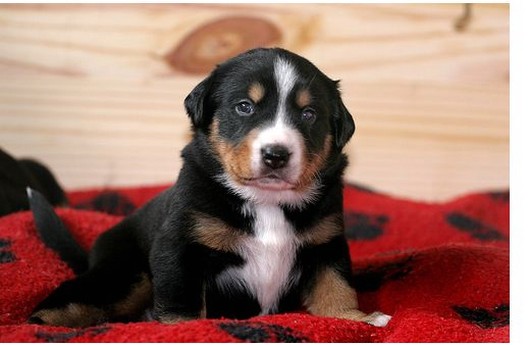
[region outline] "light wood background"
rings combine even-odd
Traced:
[[[167,183],[174,181],[181,165],[179,153],[189,138],[188,121],[183,108],[183,98],[205,75],[210,65],[253,45],[281,46],[305,56],[332,78],[341,79],[344,101],[356,120],[358,130],[346,149],[352,159],[346,179],[395,195],[422,200],[441,200],[474,190],[509,187],[509,8],[507,4],[476,4],[462,29],[456,24],[465,9],[463,4],[364,5],[356,4],[319,5],[315,4],[203,5],[164,4],[160,5],[86,5],[0,5],[0,146],[17,156],[34,156],[49,165],[66,188],[76,188]]]

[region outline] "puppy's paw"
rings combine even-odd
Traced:
[[[339,313],[335,315],[336,317],[356,321],[364,322],[371,325],[378,327],[385,327],[391,319],[391,316],[382,313],[377,311],[370,314],[366,314],[359,310],[355,309]]]
[[[363,321],[371,325],[378,327],[385,327],[391,319],[392,317],[390,316],[377,311],[367,315],[364,319]]]
[[[93,306],[86,305],[75,303],[71,303],[64,307],[49,309],[42,309],[34,312],[28,320],[28,323],[34,324],[70,327],[88,327],[107,321],[106,313],[102,310]]]

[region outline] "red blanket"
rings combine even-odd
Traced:
[[[143,322],[123,324],[108,324],[82,329],[31,325],[24,323],[33,307],[63,281],[73,276],[72,272],[53,252],[45,247],[37,237],[31,213],[23,212],[0,218],[0,342],[237,342],[509,342],[509,191],[470,194],[444,203],[424,203],[399,199],[354,186],[346,186],[345,191],[345,220],[360,306],[366,312],[378,310],[393,316],[387,327],[379,328],[358,322],[312,316],[300,310],[296,313],[255,317],[248,320],[215,319],[191,321],[175,325],[165,325],[155,322]],[[160,191],[162,187],[68,193],[74,209],[58,209],[58,213],[83,246],[88,249],[99,234]]]

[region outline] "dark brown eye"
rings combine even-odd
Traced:
[[[315,121],[316,117],[316,113],[314,109],[309,107],[305,108],[304,108],[301,113],[302,120],[309,123],[313,123]]]
[[[235,107],[236,112],[241,116],[249,116],[253,114],[255,110],[255,108],[253,104],[251,102],[247,101],[240,101]]]

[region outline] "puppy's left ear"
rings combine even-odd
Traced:
[[[210,104],[210,94],[213,82],[213,73],[197,85],[185,99],[184,104],[188,115],[191,120],[194,129],[206,127],[213,115],[213,110]]]
[[[333,123],[334,127],[334,132],[336,147],[340,150],[343,148],[352,136],[355,130],[355,124],[351,114],[349,112],[345,106],[340,96],[339,90],[337,90],[337,99],[336,109],[334,113],[334,119]],[[336,81],[336,86],[338,84]]]

